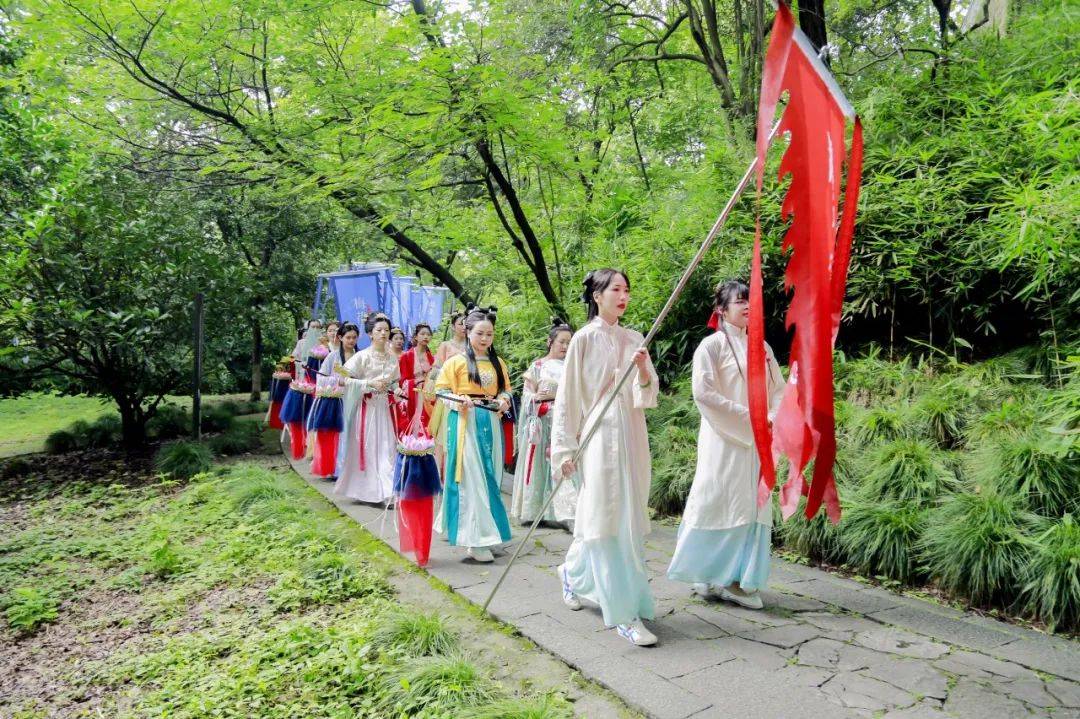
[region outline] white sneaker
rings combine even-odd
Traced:
[[[483,547],[468,547],[466,550],[466,556],[480,563],[490,563],[494,561],[494,557],[490,549]]]
[[[720,592],[719,598],[732,602],[749,609],[755,610],[759,610],[763,608],[763,601],[757,592],[745,592],[741,590],[737,590],[733,591],[727,588],[723,588]]]
[[[563,604],[572,611],[576,611],[582,609],[582,604],[573,591],[565,573],[565,565],[558,565],[557,572],[561,582]]]
[[[640,619],[627,624],[621,624],[616,626],[616,630],[619,635],[633,644],[637,646],[654,646],[657,642],[657,637],[646,628]]]

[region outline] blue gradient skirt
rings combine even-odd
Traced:
[[[766,587],[770,567],[771,527],[755,522],[737,527],[717,530],[689,528],[684,524],[680,525],[676,549],[668,570],[668,577],[673,580],[691,583],[706,583],[724,587],[738,582],[741,588],[747,591],[754,591]]]

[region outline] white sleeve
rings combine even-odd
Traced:
[[[560,472],[563,463],[573,457],[579,446],[580,434],[584,420],[585,384],[583,373],[587,338],[577,334],[571,341],[565,361],[563,377],[556,393],[553,411],[550,457],[551,466],[554,472]]]
[[[633,406],[638,409],[645,409],[657,407],[659,384],[658,376],[651,360],[651,356],[647,356],[645,375],[638,369],[635,373],[633,388]],[[644,338],[638,335],[636,339],[639,347],[644,343]]]
[[[748,408],[744,405],[731,399],[727,395],[730,388],[722,387],[715,371],[718,359],[711,354],[707,345],[703,342],[695,351],[692,370],[692,390],[694,399],[702,417],[716,433],[744,447],[751,447],[753,439]]]

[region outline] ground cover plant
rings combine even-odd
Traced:
[[[845,515],[837,527],[820,515],[809,521],[799,514],[776,526],[773,543],[796,556],[864,575],[889,585],[928,589],[946,601],[1032,621],[1056,631],[1074,633],[1080,630],[1080,539],[1075,522],[1080,486],[1080,444],[1076,408],[1080,401],[1079,362],[1044,363],[1041,353],[1026,348],[989,361],[964,364],[950,358],[885,360],[878,354],[837,363],[838,452],[836,474]],[[696,434],[688,383],[663,399],[649,421],[652,443],[670,457],[688,458],[689,465],[655,460],[651,504],[660,514],[677,514],[683,506],[692,479]]]
[[[380,542],[330,507],[294,473],[264,457],[260,462],[219,466],[184,483],[147,471],[68,482],[33,474],[31,487],[9,477],[0,504],[0,715],[20,718],[95,715],[118,717],[358,717],[528,717],[550,719],[572,716],[572,706],[558,695],[522,688],[499,678],[500,671],[444,613],[406,604],[391,580],[404,566]],[[69,652],[48,649],[70,644]]]

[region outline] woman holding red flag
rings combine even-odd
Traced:
[[[714,313],[709,325],[717,331],[702,341],[694,355],[692,370],[692,392],[701,416],[696,471],[679,530],[676,548],[668,573],[670,579],[691,583],[699,596],[724,599],[754,610],[764,606],[757,590],[766,585],[770,562],[771,506],[758,507],[758,482],[760,466],[754,444],[747,399],[747,329],[749,318],[749,287],[739,280],[721,282],[714,291]],[[784,389],[784,378],[770,348],[766,344],[770,418],[779,405]]]

